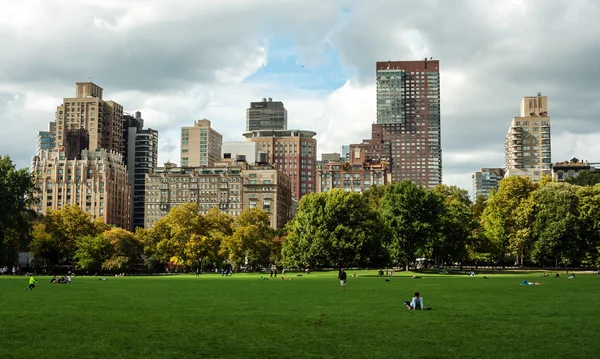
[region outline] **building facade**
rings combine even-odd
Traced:
[[[315,137],[316,133],[312,131],[300,130],[273,131],[254,131],[245,133],[244,136],[251,141],[258,143],[266,157],[266,162],[273,165],[290,177],[292,187],[292,193],[294,197],[298,201],[305,195],[316,191],[317,144]],[[260,158],[259,163],[263,162]]]
[[[48,131],[39,131],[37,136],[36,145],[36,155],[38,155],[43,151],[49,151],[56,147],[55,134],[56,136],[56,122],[50,122],[49,124]]]
[[[257,161],[259,152],[261,152],[261,148],[258,143],[254,142],[230,142],[226,143],[223,143],[221,153],[221,160],[230,160],[228,159],[236,160],[239,156],[243,156],[239,159],[250,164],[255,164]]]
[[[521,112],[519,117],[514,117],[505,138],[505,158],[506,176],[516,175],[530,178],[533,181],[539,181],[544,174],[550,175],[551,171],[551,149],[550,126],[550,118],[548,114],[548,108],[547,97],[538,93],[538,96],[528,97],[524,97],[521,102]]]
[[[85,150],[75,159],[67,159],[65,152],[60,150],[44,151],[33,158],[32,169],[36,184],[40,191],[36,196],[39,200],[35,207],[35,211],[39,214],[45,215],[49,209],[57,210],[66,205],[77,205],[94,219],[103,218],[106,223],[115,225],[122,228],[130,229],[130,185],[128,179],[127,168],[123,161],[120,153],[100,149],[96,151],[89,151]]]
[[[387,185],[390,181],[390,177],[385,164],[371,164],[365,163],[361,165],[351,165],[346,162],[329,162],[324,164],[317,171],[318,180],[317,181],[317,192],[325,192],[335,188],[339,188],[349,192],[364,192],[374,185]]]
[[[241,172],[243,190],[242,195],[243,209],[256,208],[263,209],[269,216],[272,228],[283,228],[288,221],[292,218],[292,202],[291,183],[289,177],[282,172],[271,166],[246,166]]]
[[[425,59],[421,61],[389,61],[376,63],[377,95],[377,124],[381,126],[381,142],[389,144],[391,153],[390,170],[393,183],[407,179],[431,189],[442,182],[442,161],[440,115],[440,88],[439,61]]]
[[[180,163],[182,167],[211,167],[221,159],[222,135],[213,129],[210,121],[206,119],[202,119],[194,122],[194,127],[181,127],[181,146]]]
[[[504,178],[505,172],[503,168],[482,168],[480,171],[476,172],[472,175],[473,193],[473,200],[480,196],[485,196],[483,197],[488,198],[492,190],[497,193],[499,186],[499,182]]]
[[[251,102],[250,106],[246,111],[246,132],[266,130],[287,130],[287,111],[282,102],[277,101],[273,102],[271,98],[263,98],[261,102]]]
[[[552,178],[554,181],[563,182],[571,178],[576,178],[581,172],[590,171],[598,172],[590,163],[584,161],[580,161],[575,158],[569,161],[558,162],[553,165],[551,171]]]
[[[184,203],[197,202],[202,214],[206,214],[210,209],[215,208],[234,217],[239,215],[244,209],[256,207],[263,209],[268,212],[273,228],[280,228],[291,218],[291,194],[289,177],[271,166],[254,166],[245,164],[238,167],[185,168],[168,163],[163,167],[159,167],[152,173],[146,175],[145,229],[152,227],[157,220],[166,216],[171,209]]]
[[[321,161],[324,163],[331,162],[340,162],[342,158],[341,157],[340,153],[334,153],[336,152],[332,153],[322,153],[321,157]]]
[[[77,82],[76,87],[76,96],[72,98],[63,98],[63,104],[57,107],[55,122],[55,136],[56,146],[63,149],[68,160],[76,158],[85,150],[105,149],[122,155],[124,150],[123,143],[123,107],[114,101],[106,101],[102,100],[103,89],[91,82]]]
[[[145,223],[144,219],[145,207],[145,175],[152,172],[157,166],[158,156],[158,131],[151,129],[143,129],[144,121],[139,110],[134,116],[127,114],[124,115],[124,161],[128,168],[129,182],[131,185],[131,230],[134,231],[138,227],[144,228]]]

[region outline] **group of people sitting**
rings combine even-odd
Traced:
[[[70,284],[71,282],[71,276],[69,275],[65,276],[67,277],[63,276],[57,279],[56,275],[55,277],[54,275],[50,282],[52,284]]]

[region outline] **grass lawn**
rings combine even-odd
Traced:
[[[239,274],[224,279],[219,275],[156,277],[111,277],[106,281],[99,281],[97,277],[76,277],[71,285],[51,285],[48,277],[39,277],[34,291],[25,291],[27,277],[0,277],[0,358],[258,358],[299,359],[314,358],[597,358],[600,351],[600,277],[580,274],[576,279],[558,278],[540,278],[539,274],[525,275],[490,275],[487,281],[480,276],[427,276],[419,281],[397,275],[386,282],[384,278],[366,275],[375,272],[359,272],[359,278],[348,277],[347,292],[341,292],[335,272],[295,276],[289,281],[276,280],[262,281],[257,274]],[[420,290],[426,307],[433,307],[432,311],[410,312],[401,303],[410,299],[414,290]],[[523,279],[542,282],[542,286],[520,286]],[[314,324],[323,312],[325,315],[320,326]]]

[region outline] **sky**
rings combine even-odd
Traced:
[[[483,167],[504,167],[503,141],[513,116],[518,116],[522,96],[547,95],[551,120],[553,162],[577,158],[600,163],[600,23],[600,2],[595,0],[467,0],[329,0],[217,0],[211,1],[167,0],[1,0],[0,25],[0,155],[9,155],[18,167],[29,167],[35,151],[36,133],[47,128],[63,98],[75,95],[75,82],[90,80],[104,89],[104,99],[119,102],[127,112],[141,111],[147,127],[159,130],[159,163],[169,161],[179,162],[179,128],[193,125],[194,120],[208,118],[226,141],[241,141],[245,126],[245,111],[251,102],[267,97],[283,102],[288,112],[288,127],[317,131],[319,153],[339,152],[342,144],[359,143],[370,136],[371,123],[376,122],[375,61],[414,60],[430,57],[440,60],[443,183],[472,190],[471,174]]]

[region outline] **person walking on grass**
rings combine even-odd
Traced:
[[[341,268],[338,276],[342,290],[343,291],[345,291],[345,288],[347,276],[346,271],[345,273],[344,268]]]
[[[196,277],[199,277],[199,268],[197,268],[196,271]]]
[[[35,285],[37,282],[33,276],[30,276],[29,281],[29,286],[24,290],[33,290],[35,287]]]

